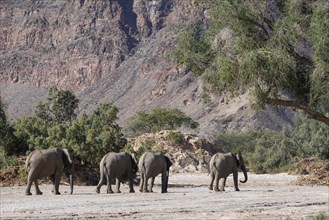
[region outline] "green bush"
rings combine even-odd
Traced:
[[[0,169],[3,169],[7,167],[10,167],[19,165],[18,157],[16,156],[8,156],[5,151],[4,148],[0,147]]]
[[[111,104],[107,103],[101,103],[99,107],[91,114],[83,114],[79,119],[75,120],[72,124],[68,129],[67,136],[67,140],[68,145],[72,148],[74,153],[82,159],[83,161],[91,163],[98,163],[105,154],[111,151],[118,152],[126,145],[127,141],[123,136],[125,135],[121,132],[121,128],[116,124],[117,115],[118,111],[117,107]]]
[[[179,132],[170,131],[169,135],[167,136],[167,140],[170,141],[171,144],[176,146],[179,145],[183,145],[185,142],[185,140],[182,134]]]
[[[135,115],[133,120],[129,123],[125,129],[126,133],[131,136],[136,136],[140,135],[144,133],[158,132],[162,130],[173,130],[178,128],[183,125],[187,126],[193,129],[198,127],[198,123],[194,121],[190,118],[184,113],[177,109],[173,109],[155,108],[152,112],[148,113],[144,111],[139,112]]]
[[[329,216],[323,213],[322,213],[318,214],[318,215],[313,217],[313,220],[329,220]]]
[[[244,156],[246,163],[254,173],[273,173],[287,171],[291,168],[293,162],[296,157],[303,158],[312,157],[316,157],[327,160],[329,159],[328,145],[329,141],[329,130],[326,125],[324,125],[317,121],[298,118],[292,128],[284,130],[280,132],[268,131],[253,131],[238,133],[222,134],[217,137],[217,145],[225,152],[236,152],[240,151]]]

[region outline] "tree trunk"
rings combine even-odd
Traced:
[[[307,106],[294,101],[278,99],[267,98],[266,101],[267,104],[277,105],[299,109],[303,111],[308,114],[311,118],[319,121],[324,123],[329,126],[329,118],[322,114],[314,110]]]

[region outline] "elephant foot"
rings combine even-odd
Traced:
[[[168,193],[168,191],[161,191],[161,193]]]
[[[213,190],[213,186],[208,186],[209,191],[210,190]]]
[[[128,192],[133,193],[135,193],[135,191],[136,190],[132,189]]]
[[[95,192],[99,194],[100,193],[100,189],[98,188],[97,187],[95,191],[97,191]]]
[[[32,193],[30,192],[25,192],[25,195],[32,195]]]
[[[235,188],[235,191],[241,191],[237,188]]]
[[[40,195],[44,194],[40,191],[36,192],[36,195]]]
[[[60,195],[62,193],[58,192],[55,192],[54,195]]]

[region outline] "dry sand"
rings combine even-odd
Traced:
[[[50,185],[41,185],[40,189],[45,194],[36,196],[33,186],[32,190],[33,196],[24,196],[25,187],[1,187],[1,219],[310,219],[322,213],[329,216],[329,186],[299,186],[289,185],[291,181],[296,180],[297,176],[293,176],[285,174],[269,175],[261,175],[249,174],[249,179],[247,183],[239,184],[240,192],[233,191],[232,175],[228,178],[226,192],[217,192],[209,191],[207,187],[209,180],[208,174],[170,174],[168,194],[160,194],[160,176],[156,178],[156,184],[154,188],[154,193],[142,193],[138,192],[139,187],[135,186],[135,193],[128,193],[127,184],[121,187],[122,194],[106,194],[106,186],[101,187],[101,194],[95,194],[95,186],[75,186],[74,194],[69,195],[69,186],[64,185],[60,186],[61,195],[52,195]]]

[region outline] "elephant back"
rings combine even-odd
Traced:
[[[31,163],[33,162],[35,157],[40,157],[42,154],[40,150],[35,150],[31,152],[28,156],[25,162],[25,166],[28,172]]]

